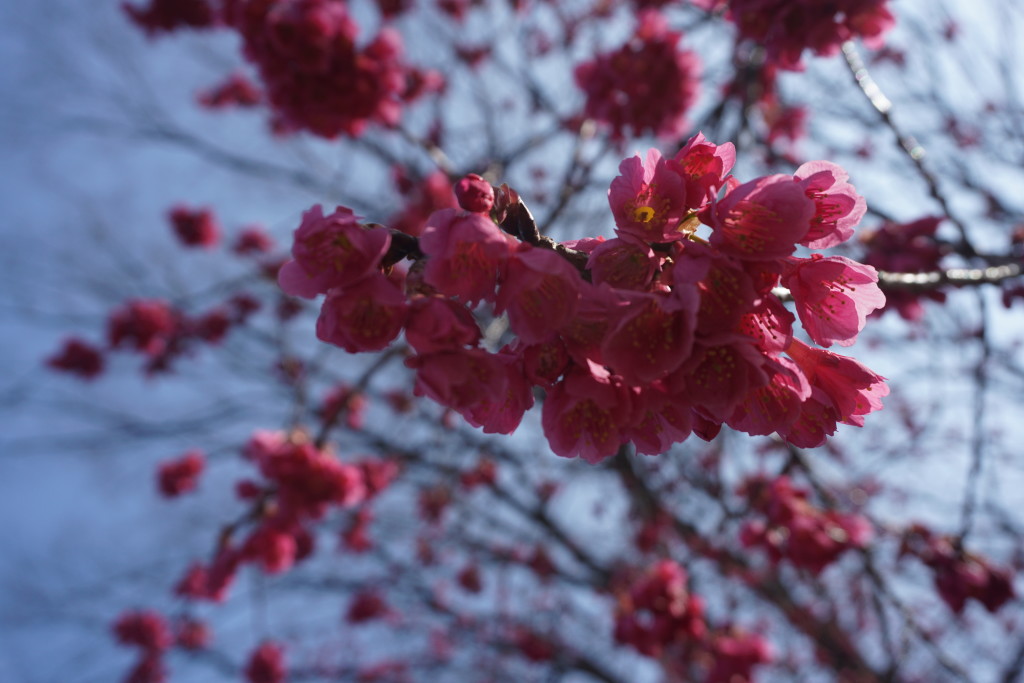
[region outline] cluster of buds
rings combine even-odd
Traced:
[[[865,414],[878,410],[888,390],[882,378],[853,360],[794,339],[791,314],[773,291],[780,284],[788,289],[808,337],[822,346],[853,344],[869,313],[885,303],[873,269],[840,256],[793,257],[798,244],[815,250],[848,240],[866,208],[840,168],[827,162],[807,162],[792,175],[767,176],[742,184],[727,175],[735,158],[731,143],[716,147],[698,134],[671,160],[656,151],[624,160],[608,194],[618,236],[557,244],[540,236],[523,204],[504,191],[496,208],[493,187],[477,176],[467,176],[456,189],[462,210],[444,209],[429,216],[418,241],[376,225],[364,225],[344,206],[325,217],[319,205],[307,212],[295,234],[293,257],[278,273],[285,292],[310,298],[326,293],[317,326],[318,338],[353,352],[382,350],[402,333],[416,354],[405,363],[416,372],[415,393],[435,400],[489,433],[512,433],[533,403],[533,386],[547,390],[541,423],[556,454],[599,462],[631,440],[640,453],[658,454],[694,433],[711,439],[725,424],[753,435],[779,434],[796,446],[819,447],[841,422],[862,427]],[[515,338],[495,354],[481,347],[482,333],[472,312],[484,302],[506,316]],[[390,267],[405,255],[419,262],[407,272]],[[702,224],[712,231],[707,241],[694,233]]]
[[[151,611],[135,611],[122,614],[113,625],[114,636],[120,644],[136,648],[140,651],[139,660],[125,679],[131,683],[158,683],[166,679],[166,671],[162,655],[170,648],[174,641],[171,631],[165,619],[159,613]]]
[[[392,462],[372,458],[353,463],[344,463],[327,449],[319,447],[301,434],[286,435],[280,432],[257,432],[243,449],[243,455],[259,469],[261,480],[243,479],[237,485],[238,496],[253,503],[252,525],[243,541],[232,545],[230,534],[223,538],[214,561],[210,565],[194,564],[177,586],[176,593],[189,599],[220,601],[224,599],[238,569],[244,564],[255,564],[268,573],[281,573],[310,556],[315,548],[315,538],[309,526],[324,517],[329,511],[351,509],[368,501],[386,488],[398,474],[397,466]]]
[[[809,492],[795,486],[787,476],[781,476],[771,480],[761,477],[751,479],[741,487],[739,493],[747,498],[751,508],[765,518],[748,521],[741,530],[741,540],[746,547],[764,547],[773,563],[786,559],[794,565],[818,573],[831,564],[847,549],[865,547],[871,537],[870,523],[861,516],[817,508],[807,500]]]

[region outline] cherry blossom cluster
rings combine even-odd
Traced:
[[[150,374],[169,371],[175,359],[190,352],[197,343],[218,344],[225,338],[231,326],[244,323],[253,310],[253,301],[245,297],[234,297],[223,305],[217,306],[198,316],[190,316],[163,299],[136,299],[128,301],[109,315],[107,326],[108,345],[106,351],[126,348],[145,357],[145,371]],[[104,349],[72,337],[66,341],[62,349],[47,360],[49,367],[90,379],[101,373],[104,366]]]
[[[637,579],[619,599],[614,630],[614,640],[630,646],[647,656],[658,658],[671,670],[684,671],[696,665],[704,669],[704,683],[727,683],[752,680],[752,667],[772,661],[772,650],[765,639],[735,627],[710,629],[705,620],[703,599],[691,594],[687,587],[688,575],[681,566],[670,560],[662,560]]]
[[[342,135],[358,136],[371,123],[393,126],[399,122],[402,103],[443,85],[438,75],[411,69],[402,62],[403,45],[400,35],[386,26],[364,46],[359,44],[359,26],[348,11],[347,3],[336,0],[229,0],[224,11],[226,22],[242,35],[245,55],[257,68],[267,96],[278,119],[275,125],[279,131],[305,130],[329,139]]]
[[[640,13],[637,27],[632,37],[618,49],[597,55],[593,60],[579,64],[575,70],[575,81],[585,93],[586,99],[583,115],[609,126],[614,138],[653,134],[666,137],[679,137],[686,129],[685,115],[696,99],[700,80],[700,63],[695,53],[680,48],[681,33],[670,30],[664,17],[656,11],[648,10]]]
[[[118,642],[123,645],[138,648],[140,655],[139,660],[125,679],[129,683],[157,683],[166,679],[166,670],[163,661],[163,653],[173,645],[173,637],[166,621],[159,613],[147,610],[123,613],[113,625],[114,634]]]
[[[105,348],[74,337],[65,340],[61,349],[45,361],[50,368],[86,379],[93,379],[102,373],[106,365],[105,353],[125,348],[146,358],[144,369],[150,375],[169,371],[176,359],[193,351],[198,344],[218,345],[225,339],[232,327],[246,324],[250,316],[260,309],[261,303],[252,296],[239,292],[221,303],[197,315],[188,314],[165,299],[133,299],[125,302],[110,314],[107,321],[107,343]],[[178,204],[167,212],[167,218],[171,231],[183,247],[211,249],[221,243],[221,227],[210,209],[194,209]],[[274,248],[274,242],[261,227],[251,226],[239,231],[231,250],[238,257],[255,260],[264,275],[275,276],[280,264],[266,257]]]
[[[808,501],[808,492],[794,485],[789,477],[781,476],[770,480],[760,476],[748,481],[740,488],[740,494],[747,498],[752,509],[764,518],[746,521],[740,533],[744,546],[764,548],[774,564],[784,559],[796,566],[818,573],[831,564],[847,549],[864,547],[871,538],[871,527],[869,522],[861,516],[817,508]]]
[[[390,461],[369,458],[356,463],[341,462],[329,449],[319,447],[299,433],[289,436],[279,432],[256,432],[244,449],[243,454],[259,471],[261,479],[244,479],[236,485],[239,497],[253,504],[254,515],[244,539],[237,543],[226,537],[212,563],[192,565],[175,590],[181,596],[196,600],[223,601],[237,571],[243,564],[253,564],[272,574],[285,572],[312,554],[315,548],[315,539],[310,525],[320,520],[332,509],[349,509],[366,502],[388,486],[397,474],[397,466]]]
[[[188,650],[201,650],[209,645],[210,635],[208,627],[204,622],[185,616],[176,619],[173,632],[166,619],[158,612],[151,610],[125,611],[117,618],[112,627],[114,636],[119,644],[139,649],[140,657],[124,679],[125,683],[163,683],[167,678],[167,668],[164,661],[164,654],[173,646]]]
[[[962,613],[969,598],[979,602],[990,612],[995,612],[1016,596],[1010,572],[992,566],[985,558],[965,551],[955,539],[947,536],[937,535],[921,525],[915,525],[909,529],[904,537],[901,549],[902,554],[915,556],[934,572],[934,582],[939,595],[956,614]]]
[[[533,386],[547,391],[541,421],[551,447],[558,455],[601,461],[632,440],[638,452],[657,455],[694,433],[710,440],[724,424],[754,435],[777,433],[798,446],[817,447],[842,423],[863,426],[864,415],[879,409],[887,390],[882,378],[852,359],[804,343],[792,336],[793,317],[773,291],[780,284],[789,290],[806,334],[821,346],[853,344],[869,313],[884,303],[874,269],[839,256],[792,256],[798,245],[818,250],[847,240],[866,208],[840,168],[827,162],[804,163],[794,174],[763,177],[743,184],[727,175],[735,157],[731,143],[716,147],[698,134],[671,160],[654,150],[623,161],[608,194],[618,236],[553,245],[520,233],[511,225],[524,214],[495,204],[493,187],[477,176],[468,176],[455,188],[462,210],[446,209],[430,215],[417,241],[375,225],[364,225],[344,206],[326,217],[319,205],[308,211],[295,233],[291,259],[281,269],[278,280],[286,293],[309,298],[326,294],[317,324],[317,337],[353,353],[386,349],[402,333],[415,354],[405,364],[416,371],[415,393],[435,400],[489,433],[512,433],[533,403]],[[496,353],[486,350],[474,312],[483,302],[506,317],[514,338]],[[418,261],[408,272],[388,266],[407,255]],[[702,224],[712,231],[707,241],[693,233]]]
[[[843,42],[857,37],[875,45],[895,21],[887,6],[889,0],[694,0],[695,5],[710,9],[727,8],[726,17],[736,24],[741,38],[752,41],[765,49],[767,61],[784,69],[799,70],[803,68],[801,59],[804,50],[810,50],[819,55],[831,55],[838,52]]]

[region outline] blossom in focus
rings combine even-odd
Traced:
[[[304,213],[300,226],[295,230],[292,251],[293,258],[282,266],[278,275],[279,284],[286,293],[307,298],[312,298],[333,288],[349,286],[374,272],[390,244],[390,234],[386,228],[366,228],[360,225],[352,211],[345,207],[339,207],[331,214],[325,217],[319,204]]]

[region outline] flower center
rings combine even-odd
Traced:
[[[650,222],[655,217],[655,210],[651,207],[646,205],[637,207],[633,211],[633,219],[636,221],[646,223]]]

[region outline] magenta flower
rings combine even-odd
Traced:
[[[402,101],[406,88],[406,68],[402,61],[402,42],[399,33],[386,27],[361,47],[357,43],[359,27],[349,14],[346,3],[305,0],[298,2],[256,2],[252,0],[234,0],[225,10],[227,20],[242,36],[246,56],[258,69],[267,97],[276,115],[275,128],[279,133],[305,129],[327,139],[341,135],[358,136],[372,123],[390,126],[399,122]]]
[[[474,346],[479,342],[481,335],[480,330],[472,314],[465,306],[445,297],[435,296],[417,297],[412,301],[405,331],[406,340],[419,354],[426,354],[448,350],[455,350],[468,346]]]
[[[764,367],[769,376],[768,382],[749,391],[737,406],[731,417],[727,421],[730,427],[754,435],[766,435],[788,428],[800,413],[802,403],[810,397],[811,387],[800,368],[788,358],[768,358]]]
[[[596,463],[614,454],[624,440],[624,429],[629,423],[631,415],[631,403],[629,395],[619,382],[600,366],[590,362],[584,367],[574,366],[549,392],[542,409],[542,426],[553,452],[562,457],[581,457],[591,463]]]
[[[474,306],[482,300],[494,301],[496,284],[505,271],[511,245],[493,222],[481,214],[461,212],[454,209],[443,209],[430,216],[420,239],[420,248],[428,258],[424,274],[425,282],[447,296],[458,296],[467,305]]]
[[[682,251],[676,256],[673,277],[677,289],[686,286],[695,286],[701,295],[697,321],[697,333],[706,336],[734,332],[743,316],[750,312],[761,299],[757,294],[751,276],[741,262],[720,254],[715,250],[695,242],[684,242]]]
[[[532,406],[533,398],[521,369],[505,358],[480,349],[462,349],[412,357],[406,360],[406,365],[417,371],[414,392],[416,396],[425,396],[459,413],[474,427],[483,427],[487,433],[511,433],[518,425],[526,409]]]
[[[583,282],[575,268],[559,255],[552,251],[523,244],[510,256],[506,276],[497,296],[495,313],[508,312],[510,327],[525,344],[538,344],[551,340],[557,331],[570,322],[578,309]]]
[[[763,177],[735,187],[715,206],[711,218],[714,231],[709,242],[724,253],[745,260],[777,260],[792,254],[797,245],[807,234],[816,211],[815,203],[807,197],[801,184],[792,177],[781,174]]]
[[[111,347],[116,348],[128,343],[136,350],[151,356],[158,356],[166,351],[179,326],[178,316],[168,303],[162,300],[132,300],[111,314],[108,321],[108,338]]]
[[[677,287],[672,295],[624,293],[630,305],[620,312],[619,317],[610,329],[601,347],[604,362],[610,366],[630,384],[641,385],[664,377],[679,367],[689,356],[693,346],[698,298],[695,288]]]
[[[856,193],[855,188],[847,182],[848,174],[837,165],[826,161],[815,161],[802,164],[793,175],[795,179],[800,180],[806,195],[815,202],[816,212],[811,221],[811,228],[800,243],[812,249],[823,249],[841,244],[851,237],[855,227],[863,217],[866,211],[866,203],[863,197]]]
[[[758,348],[766,353],[777,354],[786,350],[789,346],[792,339],[792,329],[795,317],[776,296],[769,295],[762,298],[761,303],[742,317],[737,328],[738,332],[753,339]]]
[[[659,262],[649,244],[628,235],[607,240],[596,246],[590,253],[586,267],[591,273],[593,283],[598,285],[604,283],[614,288],[638,291],[645,291],[650,285]]]
[[[815,253],[810,259],[792,259],[782,278],[782,284],[789,289],[796,304],[797,313],[808,335],[818,344],[828,347],[834,342],[844,346],[852,345],[863,326],[869,313],[885,305],[885,296],[877,285],[877,272],[873,268],[840,256],[824,257]]]
[[[691,406],[683,396],[669,394],[663,383],[657,382],[637,388],[633,394],[634,418],[624,432],[624,438],[633,442],[637,453],[649,455],[657,455],[668,451],[673,444],[683,442],[691,433],[693,417]]]
[[[810,397],[801,404],[799,413],[789,426],[778,430],[779,435],[791,444],[803,448],[813,448],[821,446],[825,443],[827,437],[834,434],[839,420],[839,414],[828,395],[819,388],[812,386]]]
[[[673,169],[680,175],[684,182],[686,203],[687,208],[697,210],[702,208],[715,197],[728,178],[728,174],[735,162],[735,146],[730,142],[718,145],[708,142],[702,133],[696,133],[675,156],[671,164]]]
[[[331,289],[323,303],[316,327],[317,338],[340,347],[351,353],[380,350],[386,347],[398,336],[407,317],[408,309],[403,292],[382,273],[376,272],[343,289]]]
[[[768,377],[764,369],[766,359],[750,338],[739,335],[723,335],[719,337],[701,340],[694,344],[693,352],[679,370],[671,375],[665,382],[673,393],[684,394],[707,417],[719,423],[728,419],[742,400],[753,390],[767,383]]]
[[[618,233],[632,235],[645,242],[667,242],[682,239],[683,235],[678,230],[679,225],[686,213],[686,189],[681,177],[671,169],[658,150],[651,148],[643,160],[639,155],[624,160],[619,167],[620,175],[613,180],[608,191],[609,202],[616,224]]]
[[[534,345],[522,346],[519,342],[513,345],[509,352],[519,354],[522,359],[524,373],[527,379],[534,385],[549,388],[559,379],[567,368],[570,362],[569,354],[563,341],[557,337],[548,342]]]
[[[883,378],[853,359],[807,345],[795,339],[786,352],[800,367],[813,387],[822,391],[836,412],[837,420],[856,426],[864,426],[864,415],[882,409],[882,397],[889,395],[889,389]]]
[[[325,217],[319,204],[304,213],[300,226],[295,230],[292,251],[293,259],[283,265],[278,274],[278,282],[282,289],[290,295],[312,298],[333,288],[349,286],[375,271],[390,245],[390,234],[386,228],[367,228],[360,225],[352,211],[345,207],[338,207],[333,214]]]

